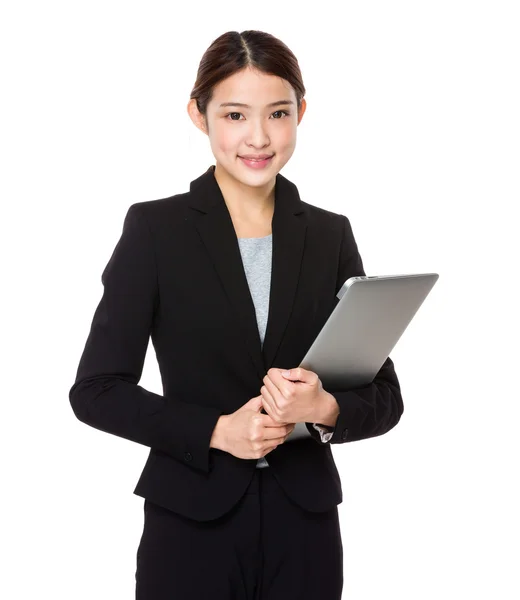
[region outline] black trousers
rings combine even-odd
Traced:
[[[144,527],[137,553],[136,586],[136,600],[341,600],[343,584],[343,549],[337,507],[327,512],[313,513],[304,510],[290,500],[277,482],[269,467],[258,468],[245,494],[229,512],[214,521],[198,522],[144,500]]]

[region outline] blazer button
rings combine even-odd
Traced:
[[[342,432],[341,438],[343,441],[347,439],[347,437],[348,429],[344,429]]]
[[[192,460],[192,456],[190,452],[185,452],[184,455],[184,457],[186,461],[190,461]]]

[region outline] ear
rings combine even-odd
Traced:
[[[196,99],[193,98],[188,101],[187,107],[187,111],[192,121],[197,128],[207,135],[207,129],[204,115],[202,115],[199,111],[196,103]]]
[[[302,119],[306,109],[306,101],[303,97],[301,101],[301,106],[300,110],[298,114],[298,120],[297,124],[299,125]]]

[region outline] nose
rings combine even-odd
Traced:
[[[252,120],[251,123],[248,138],[248,144],[257,148],[261,148],[268,145],[270,141],[268,133],[261,120]]]

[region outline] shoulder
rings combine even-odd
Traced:
[[[129,206],[126,218],[132,217],[145,223],[153,230],[157,230],[163,224],[167,223],[171,226],[184,221],[186,210],[188,193],[181,193],[167,197],[158,199],[136,202]]]
[[[300,199],[300,201],[307,215],[308,223],[312,226],[318,229],[332,232],[342,235],[345,228],[345,223],[346,217],[342,214],[311,204]]]

